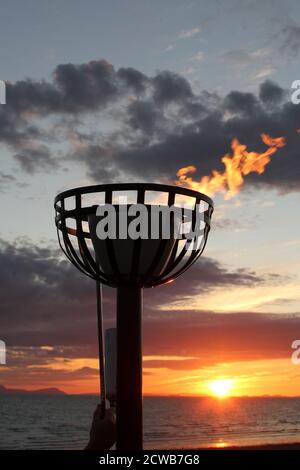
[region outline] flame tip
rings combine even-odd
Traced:
[[[205,175],[198,181],[194,180],[190,175],[197,171],[197,166],[191,165],[180,168],[177,172],[178,180],[176,184],[189,187],[192,189],[199,191],[211,196],[218,192],[223,192],[225,199],[230,199],[238,193],[244,182],[244,176],[254,172],[261,175],[265,170],[266,165],[271,161],[270,157],[280,149],[286,145],[286,141],[285,137],[272,137],[266,133],[261,133],[260,136],[263,143],[268,147],[265,151],[260,153],[253,151],[248,151],[246,145],[241,143],[235,136],[231,142],[232,155],[227,153],[220,159],[225,167],[223,173],[213,169],[211,176]]]

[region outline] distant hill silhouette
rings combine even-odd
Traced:
[[[67,395],[66,393],[59,389],[54,387],[53,388],[49,388],[34,390],[16,389],[8,388],[2,385],[0,385],[0,395],[3,394],[33,394],[38,395],[36,394],[43,395]]]

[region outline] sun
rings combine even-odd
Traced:
[[[229,396],[235,382],[231,379],[219,379],[217,380],[211,381],[208,385],[208,387],[211,393],[215,396],[219,398],[224,398],[228,396]]]

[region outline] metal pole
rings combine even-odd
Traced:
[[[116,409],[117,413],[117,450],[142,450],[143,442],[142,407],[142,289],[134,286],[125,287],[119,286],[117,294],[117,405]]]
[[[104,359],[104,334],[103,327],[102,304],[102,287],[100,282],[96,280],[96,288],[97,310],[97,315],[98,337],[98,342],[99,364],[100,386],[100,395],[101,417],[103,418],[105,414],[106,387],[105,384],[105,373],[104,366],[105,368]]]

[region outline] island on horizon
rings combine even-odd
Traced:
[[[46,395],[67,395],[67,393],[55,387],[49,388],[40,389],[32,390],[20,389],[8,388],[0,384],[0,394],[25,394]]]

